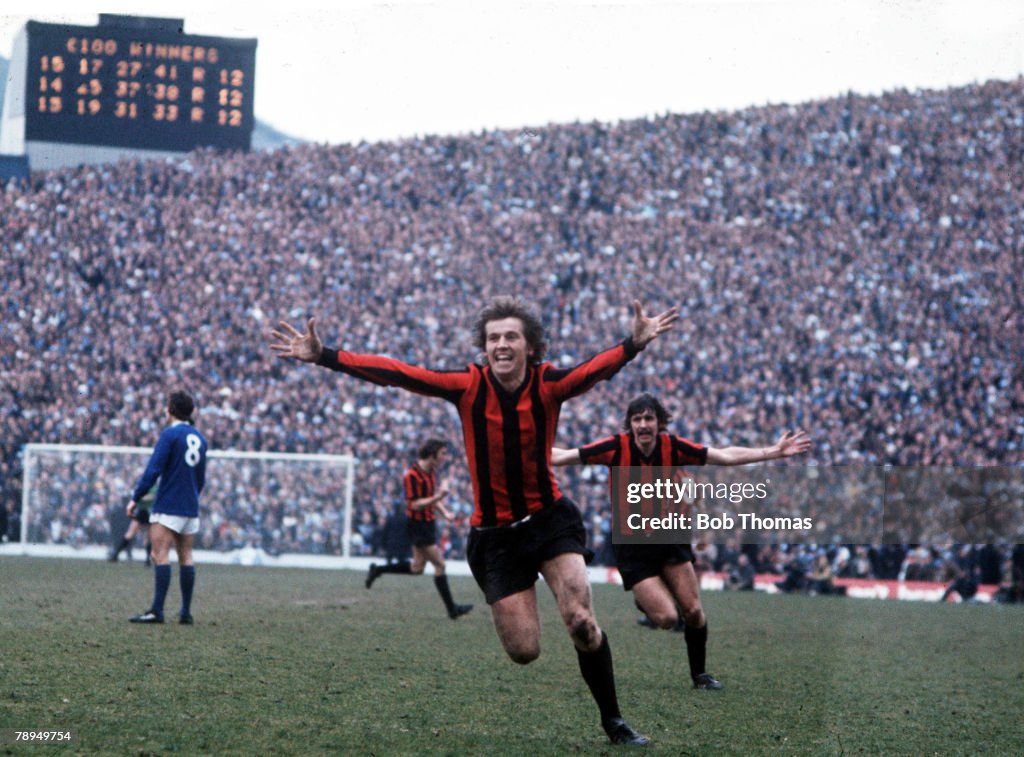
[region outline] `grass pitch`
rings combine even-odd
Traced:
[[[518,667],[504,657],[478,590],[469,578],[452,578],[455,600],[476,602],[476,610],[455,622],[447,620],[430,578],[386,575],[368,592],[358,572],[199,565],[193,627],[128,625],[127,617],[148,607],[153,574],[139,565],[4,556],[0,561],[0,729],[72,729],[78,738],[72,746],[19,746],[5,739],[0,754],[389,754],[513,755],[611,754],[573,653],[546,587],[539,585],[544,625],[543,656],[530,666]],[[596,610],[614,651],[620,702],[628,721],[653,739],[652,754],[886,754],[931,755],[1019,754],[1024,742],[1024,607],[923,604],[844,598],[708,593],[703,596],[710,623],[709,670],[725,683],[723,692],[694,692],[689,687],[683,634],[639,628],[630,596],[615,586],[594,586]],[[169,620],[179,601],[176,565],[167,604]]]

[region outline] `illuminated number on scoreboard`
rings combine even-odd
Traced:
[[[77,111],[79,115],[84,115],[95,116],[101,111],[101,102],[97,99],[94,98],[87,101],[80,99],[77,102]]]
[[[63,83],[60,77],[49,78],[45,76],[40,77],[39,90],[40,93],[44,93],[49,91],[62,92],[63,88]]]
[[[175,85],[166,85],[162,83],[157,83],[153,89],[153,97],[158,100],[177,100],[180,93],[179,88]]]
[[[39,97],[39,113],[60,113],[62,110],[62,99],[59,97],[52,96],[50,97]]]
[[[242,113],[238,110],[232,110],[228,111],[220,110],[218,113],[218,124],[234,127],[239,127],[242,123]]]
[[[161,121],[176,121],[178,117],[178,106],[173,104],[167,104],[159,103],[155,105],[154,112],[154,120]]]
[[[79,74],[83,76],[95,76],[99,73],[103,66],[103,62],[102,59],[93,59],[81,58],[79,66]]]
[[[97,79],[91,79],[86,82],[84,82],[76,89],[76,93],[80,95],[88,95],[97,96],[102,93],[102,83]]]
[[[244,72],[237,69],[229,71],[227,70],[221,70],[220,75],[220,83],[223,85],[228,85],[232,87],[242,87],[244,80]]]
[[[139,92],[141,85],[139,82],[130,82],[122,80],[118,80],[115,90],[115,96],[120,99],[127,98],[134,98]]]
[[[40,67],[42,71],[46,72],[63,73],[65,66],[62,56],[43,56],[41,59]]]
[[[117,61],[116,68],[116,73],[119,78],[134,77],[138,75],[142,70],[142,63],[138,61],[122,61]]]
[[[130,103],[126,103],[123,101],[118,101],[115,106],[114,113],[116,117],[121,119],[125,118],[132,119],[136,119],[138,112],[138,106],[135,102]]]
[[[219,104],[223,106],[229,106],[235,108],[241,107],[244,100],[244,95],[240,90],[232,89],[231,90],[221,89],[218,95]]]

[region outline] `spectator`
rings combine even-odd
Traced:
[[[753,591],[755,588],[755,572],[748,555],[742,552],[738,554],[735,566],[729,566],[728,575],[728,580],[726,584],[727,589],[746,591]]]
[[[936,574],[933,555],[931,549],[926,545],[913,545],[906,555],[900,569],[898,580],[903,581],[936,581]]]
[[[963,602],[972,600],[977,593],[979,582],[979,571],[977,558],[971,545],[963,545],[947,557],[944,563],[945,580],[950,581],[939,602],[945,602],[955,592]]]
[[[868,549],[865,545],[856,545],[854,553],[854,557],[848,567],[848,571],[846,575],[853,578],[866,579],[874,577]]]
[[[811,556],[807,553],[802,545],[798,545],[786,554],[784,561],[785,578],[775,584],[778,589],[785,593],[803,592],[808,587],[807,578]]]
[[[828,595],[836,593],[833,581],[833,570],[827,554],[821,550],[814,558],[813,566],[807,577],[807,592],[812,595]]]

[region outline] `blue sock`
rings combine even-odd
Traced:
[[[180,613],[180,617],[186,617],[190,615],[190,609],[195,582],[196,574],[196,570],[194,565],[180,566],[179,573],[180,585],[182,597],[182,605]]]
[[[171,566],[167,564],[155,566],[154,573],[155,589],[151,611],[158,616],[163,617],[163,609],[171,578]]]

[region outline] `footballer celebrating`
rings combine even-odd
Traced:
[[[360,354],[324,347],[310,318],[303,333],[284,322],[272,334],[271,350],[281,357],[313,363],[381,385],[391,385],[451,402],[459,413],[474,496],[468,551],[470,568],[491,609],[493,624],[506,653],[515,663],[528,664],[539,657],[541,628],[535,585],[539,575],[545,578],[576,651],[581,673],[598,705],[603,728],[613,743],[643,745],[649,741],[630,727],[619,711],[610,646],[594,616],[585,561],[591,557],[580,512],[560,490],[553,474],[551,455],[561,405],[614,375],[679,317],[674,308],[652,317],[645,316],[639,302],[634,302],[633,333],[620,343],[566,370],[544,361],[546,343],[544,326],[533,312],[518,298],[498,297],[485,305],[474,326],[474,345],[484,352],[484,361],[456,371],[431,370],[381,356]]]
[[[803,454],[810,448],[809,439],[803,431],[785,433],[774,445],[762,448],[731,447],[721,448],[705,447],[665,431],[671,417],[658,399],[644,393],[628,404],[623,425],[623,433],[574,449],[553,448],[551,461],[557,466],[576,464],[601,464],[611,467],[665,467],[708,464],[729,466],[746,464]],[[681,609],[691,679],[694,688],[707,690],[720,689],[722,684],[705,670],[708,627],[700,598],[698,578],[693,566],[694,554],[690,544],[613,544],[613,550],[625,590],[633,592],[637,605],[658,628],[674,628],[678,622]]]

